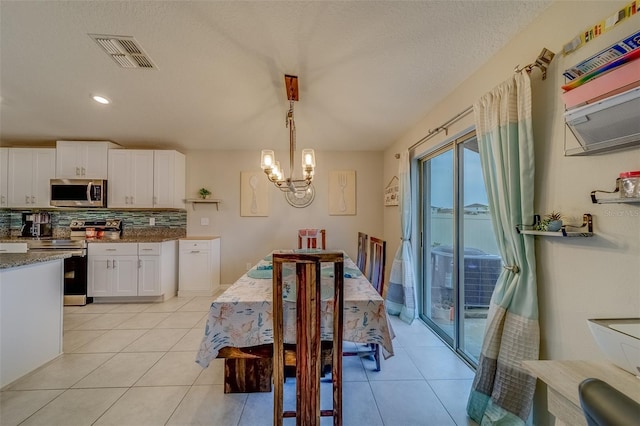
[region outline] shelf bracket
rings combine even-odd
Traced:
[[[586,227],[588,233],[593,233],[593,222],[592,215],[588,213],[584,213],[586,214],[583,214],[583,222],[581,226],[567,225],[563,226],[562,229],[563,232],[566,236],[566,232],[565,227],[578,228],[578,229]]]
[[[618,193],[620,189],[620,178],[616,178],[616,187],[614,191],[610,191],[598,190],[591,191],[591,199],[593,204],[597,204],[599,202],[598,201],[595,194],[598,192],[611,194]]]

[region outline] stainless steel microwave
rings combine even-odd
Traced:
[[[58,207],[107,207],[107,181],[97,179],[50,179],[50,205]]]

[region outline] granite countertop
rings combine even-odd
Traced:
[[[184,236],[154,235],[149,235],[145,236],[125,236],[119,239],[86,239],[87,243],[146,243],[163,242],[182,239]],[[5,238],[0,238],[0,243],[27,243],[39,238],[19,237],[7,237]],[[64,240],[68,238],[60,238]]]
[[[176,236],[150,235],[148,236],[125,236],[119,239],[86,239],[87,243],[148,243],[163,242],[175,240],[178,240],[182,237]]]
[[[57,251],[53,252],[38,252],[16,253],[10,253],[0,254],[0,269],[5,269],[37,263],[47,262],[49,261],[68,258],[72,256],[72,252],[66,251]]]

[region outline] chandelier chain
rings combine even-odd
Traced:
[[[296,149],[296,132],[294,114],[294,103],[297,99],[297,77],[285,75],[285,83],[288,89],[289,110],[287,111],[285,124],[289,131],[289,160],[290,164],[288,176],[283,173],[279,163],[275,159],[274,150],[262,150],[261,167],[268,178],[277,188],[285,192],[290,192],[300,194],[304,192],[308,194],[313,179],[315,166],[315,155],[313,149],[306,149],[302,150],[302,178],[298,179],[295,178],[294,158]]]

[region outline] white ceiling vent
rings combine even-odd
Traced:
[[[144,52],[133,37],[127,36],[118,36],[90,34],[88,35],[97,42],[103,49],[110,56],[123,68],[133,68],[156,69],[156,67],[148,56]]]

